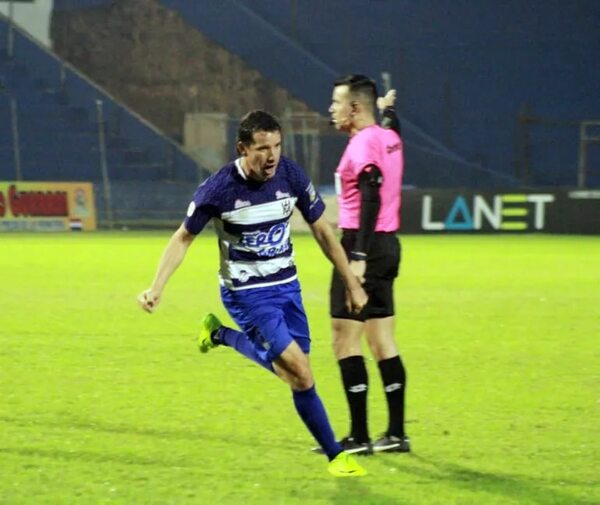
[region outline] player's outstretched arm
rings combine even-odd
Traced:
[[[331,226],[323,215],[319,219],[310,225],[313,234],[327,258],[331,261],[339,273],[346,287],[348,296],[349,310],[356,313],[360,312],[367,302],[368,298],[360,283],[351,270],[345,253],[338,241]]]
[[[166,247],[160,259],[157,271],[151,286],[140,294],[137,299],[139,304],[143,310],[152,313],[156,308],[160,300],[163,289],[171,276],[183,260],[195,236],[189,233],[183,223],[178,230],[173,234]]]

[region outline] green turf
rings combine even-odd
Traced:
[[[114,233],[0,236],[0,504],[86,504],[161,505],[172,504],[579,504],[600,503],[600,367],[598,339],[600,332],[600,239],[591,237],[509,236],[404,237],[403,271],[397,285],[398,339],[409,373],[408,425],[415,452],[409,455],[379,455],[362,460],[371,475],[361,479],[335,479],[326,472],[326,460],[309,452],[312,440],[297,417],[285,385],[225,347],[201,356],[195,349],[195,329],[204,311],[214,311],[228,321],[220,303],[216,278],[217,252],[211,232],[197,239],[185,263],[170,282],[159,310],[150,316],[135,306],[135,295],[148,286],[168,233]],[[318,386],[338,435],[346,434],[348,416],[330,346],[327,301],[329,267],[309,236],[295,237],[305,302],[313,334],[312,362]],[[368,361],[371,374],[370,415],[373,436],[385,428],[385,407],[375,363]]]

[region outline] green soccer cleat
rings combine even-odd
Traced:
[[[328,464],[328,471],[336,477],[357,477],[366,475],[367,471],[362,467],[358,463],[351,455],[345,452],[341,452]]]
[[[198,337],[198,345],[201,353],[206,353],[220,344],[215,342],[212,337],[212,333],[223,326],[220,320],[212,313],[209,313],[202,319],[200,333]]]

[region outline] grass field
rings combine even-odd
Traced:
[[[508,236],[404,237],[403,271],[397,285],[397,339],[409,372],[408,426],[415,451],[409,455],[378,455],[362,460],[370,475],[361,479],[335,479],[326,472],[326,460],[309,452],[313,442],[294,412],[289,391],[266,372],[225,348],[200,356],[193,341],[201,315],[212,310],[226,318],[218,297],[216,240],[211,233],[199,238],[166,290],[161,307],[151,316],[136,307],[135,295],[148,286],[169,233],[113,233],[42,235],[16,234],[0,235],[0,504],[88,504],[161,505],[172,504],[520,504],[600,504],[600,239],[596,237]],[[297,260],[313,337],[312,362],[318,387],[338,436],[346,435],[347,415],[336,364],[330,348],[327,309],[329,267],[309,236],[296,236]],[[375,363],[371,361],[370,421],[373,437],[385,427],[384,402]]]

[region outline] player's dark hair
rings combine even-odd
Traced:
[[[347,85],[352,96],[359,96],[363,98],[363,100],[375,107],[376,101],[379,95],[375,81],[367,76],[360,74],[351,74],[339,78],[334,81],[334,86],[338,86]]]
[[[237,133],[237,137],[236,141],[248,146],[253,143],[253,134],[258,131],[273,132],[281,132],[281,125],[275,116],[263,110],[255,110],[244,115],[240,122]]]

